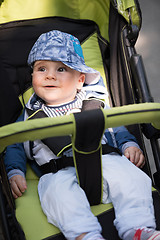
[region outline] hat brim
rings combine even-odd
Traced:
[[[86,84],[95,84],[99,81],[100,77],[100,72],[94,69],[83,64],[79,65],[81,64],[72,63],[63,61],[63,64],[79,72],[85,73],[86,76],[85,81]]]

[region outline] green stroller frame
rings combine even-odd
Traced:
[[[75,130],[76,122],[73,114],[68,116],[52,119],[46,119],[30,120],[29,123],[25,122],[13,123],[21,113],[24,105],[32,92],[31,83],[30,71],[26,64],[27,56],[32,45],[40,34],[49,30],[56,29],[71,33],[79,38],[83,48],[86,64],[100,71],[106,82],[105,83],[109,93],[109,97],[108,101],[113,108],[109,110],[101,110],[105,120],[105,128],[115,127],[121,125],[128,126],[129,131],[133,133],[138,140],[139,144],[144,151],[147,161],[146,165],[143,170],[153,179],[153,196],[157,225],[157,229],[160,229],[160,221],[158,217],[160,213],[160,198],[159,194],[160,182],[160,152],[158,142],[160,135],[160,104],[153,102],[148,86],[145,72],[141,56],[137,54],[134,46],[138,37],[141,25],[141,11],[137,0],[124,1],[95,0],[97,1],[70,1],[66,0],[58,1],[47,1],[38,5],[32,1],[18,5],[18,1],[4,1],[1,2],[0,26],[0,62],[1,96],[3,100],[0,104],[0,151],[1,155],[0,170],[0,214],[2,221],[4,240],[17,239],[38,239],[65,239],[58,229],[48,223],[40,207],[36,190],[38,179],[29,166],[27,171],[28,193],[21,198],[14,201],[10,189],[3,163],[3,157],[5,153],[5,148],[12,143],[20,142],[54,136],[71,135],[75,136]],[[91,206],[93,214],[97,215],[103,230],[102,235],[108,239],[119,239],[117,232],[113,225],[114,215],[114,210],[112,204]],[[151,141],[157,172],[152,176],[143,139],[144,133]],[[19,16],[12,14],[6,20],[4,17],[12,7],[13,2],[17,3],[18,8],[16,10]],[[33,9],[38,9],[33,13],[25,10],[33,5]],[[43,4],[47,6],[47,13],[44,13]],[[96,117],[98,111],[93,109],[93,115]],[[27,8],[20,13],[17,11],[23,8]],[[86,113],[88,117],[92,119],[90,115]],[[48,6],[55,6],[51,8]]]

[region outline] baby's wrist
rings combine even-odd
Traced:
[[[7,175],[9,180],[10,179],[14,176],[17,175],[23,176],[21,177],[25,178],[25,174],[20,170],[18,169],[14,169],[10,171],[9,171]]]

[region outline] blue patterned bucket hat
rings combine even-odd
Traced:
[[[28,59],[28,63],[29,65],[33,65],[35,61],[39,60],[43,60],[60,61],[64,64],[72,69],[76,70],[80,72],[85,73],[86,77],[85,82],[87,84],[94,84],[98,82],[100,78],[100,73],[94,69],[87,66],[86,66],[81,46],[79,40],[75,37],[67,33],[62,32],[57,30],[53,30],[53,31],[48,32],[41,35],[40,36],[35,43],[32,48],[29,55]]]

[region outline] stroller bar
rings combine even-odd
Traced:
[[[23,122],[19,122],[7,125],[0,128],[0,153],[2,153],[8,145],[15,143],[22,142],[29,140],[43,139],[47,137],[65,136],[70,135],[74,135],[75,124],[74,115],[75,114],[71,114],[71,115],[54,118],[36,119],[28,121]],[[140,104],[127,105],[120,107],[116,107],[109,109],[102,110],[105,118],[105,128],[121,126],[122,125],[129,125],[139,123],[151,123],[155,128],[160,129],[160,103],[144,103]],[[96,110],[90,110],[95,112],[95,118],[96,116]]]
[[[152,123],[152,124],[155,128],[160,129],[159,112],[160,109],[159,108],[160,103],[141,103],[143,104],[139,104],[127,105],[122,107],[118,107],[112,108],[109,110],[104,110],[106,113],[106,120],[107,122],[105,126],[106,128],[111,127],[115,127],[123,125],[129,125],[139,123],[139,124],[144,123]]]
[[[153,99],[150,92],[149,88],[145,71],[141,55],[137,54],[133,54],[135,55],[132,55],[130,60],[131,66],[134,76],[136,87],[138,91],[139,98],[141,99],[141,102],[153,102]]]

